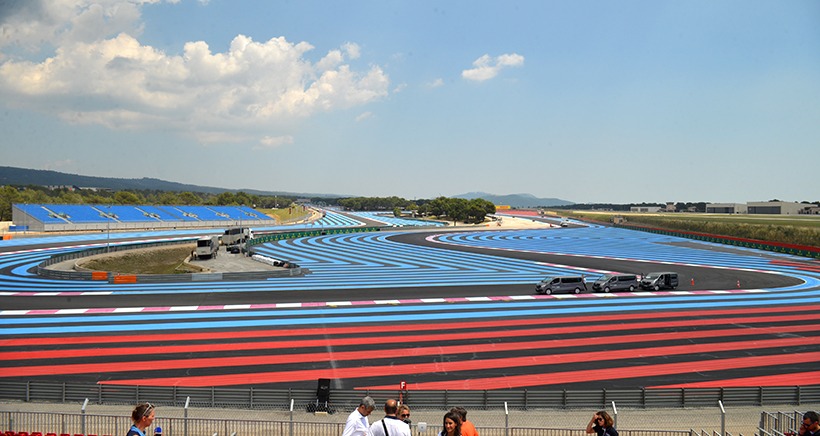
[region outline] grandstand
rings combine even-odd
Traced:
[[[49,232],[58,231],[126,230],[149,229],[206,228],[238,224],[251,226],[256,225],[274,225],[276,220],[249,207],[241,206],[131,205],[80,205],[58,204],[12,204],[12,219],[15,224],[31,231]]]

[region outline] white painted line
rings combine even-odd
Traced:
[[[520,295],[516,296],[512,296],[506,297],[512,300],[532,300],[536,299],[536,297],[532,295]]]
[[[141,307],[134,307],[132,308],[118,308],[114,309],[114,313],[132,313],[141,312],[145,310],[147,308]]]
[[[432,298],[428,299],[421,299],[419,300],[425,303],[441,303],[448,302],[443,298]]]
[[[86,313],[88,309],[61,309],[54,312],[57,314],[61,314],[59,315],[66,314],[81,314]]]
[[[240,304],[236,305],[227,305],[223,306],[223,309],[227,310],[246,309],[250,309],[252,305],[248,304],[244,304],[238,305]]]
[[[352,306],[353,304],[352,302],[348,301],[339,301],[337,302],[326,302],[324,305],[333,307],[334,306]]]
[[[491,298],[487,297],[466,297],[466,300],[469,301],[473,302],[486,301],[493,301]]]
[[[169,311],[195,311],[199,309],[199,306],[173,306],[169,308]]]
[[[394,300],[375,300],[374,303],[378,305],[385,305],[383,304],[392,305],[396,305],[401,304],[401,301],[396,299],[392,299]]]
[[[303,303],[277,303],[276,306],[278,308],[299,308],[303,307]]]

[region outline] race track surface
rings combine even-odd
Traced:
[[[313,271],[307,276],[244,282],[213,282],[117,285],[97,282],[69,282],[38,278],[33,268],[51,255],[108,243],[105,236],[34,238],[26,243],[0,244],[0,380],[46,380],[152,386],[227,386],[314,389],[318,378],[331,378],[335,389],[392,389],[403,379],[414,389],[598,389],[679,387],[786,386],[818,384],[820,264],[812,260],[606,227],[578,227],[490,231],[403,230],[307,237],[265,244],[258,251],[270,257],[292,261]],[[654,271],[676,271],[681,285],[671,291],[567,295],[535,295],[534,284],[547,274],[584,274],[589,284],[604,272],[646,273]],[[179,237],[167,232],[120,235],[113,241]]]

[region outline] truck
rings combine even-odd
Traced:
[[[214,257],[217,255],[218,251],[220,245],[218,236],[201,236],[197,241],[195,252],[196,257],[199,258]]]
[[[222,236],[222,244],[227,246],[244,243],[247,239],[251,238],[251,230],[246,227],[232,227],[225,230]]]

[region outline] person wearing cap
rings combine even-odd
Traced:
[[[132,412],[131,417],[133,423],[126,436],[146,436],[145,430],[152,425],[155,418],[155,406],[150,403],[143,403],[136,406]]]
[[[371,424],[369,430],[369,436],[411,436],[411,431],[409,425],[400,419],[397,415],[399,407],[397,401],[393,399],[388,399],[385,403],[384,408],[385,414],[384,418]]]
[[[367,417],[370,415],[375,408],[375,401],[370,397],[366,396],[361,401],[358,407],[348,416],[345,427],[341,436],[367,436],[369,432],[369,425]]]

